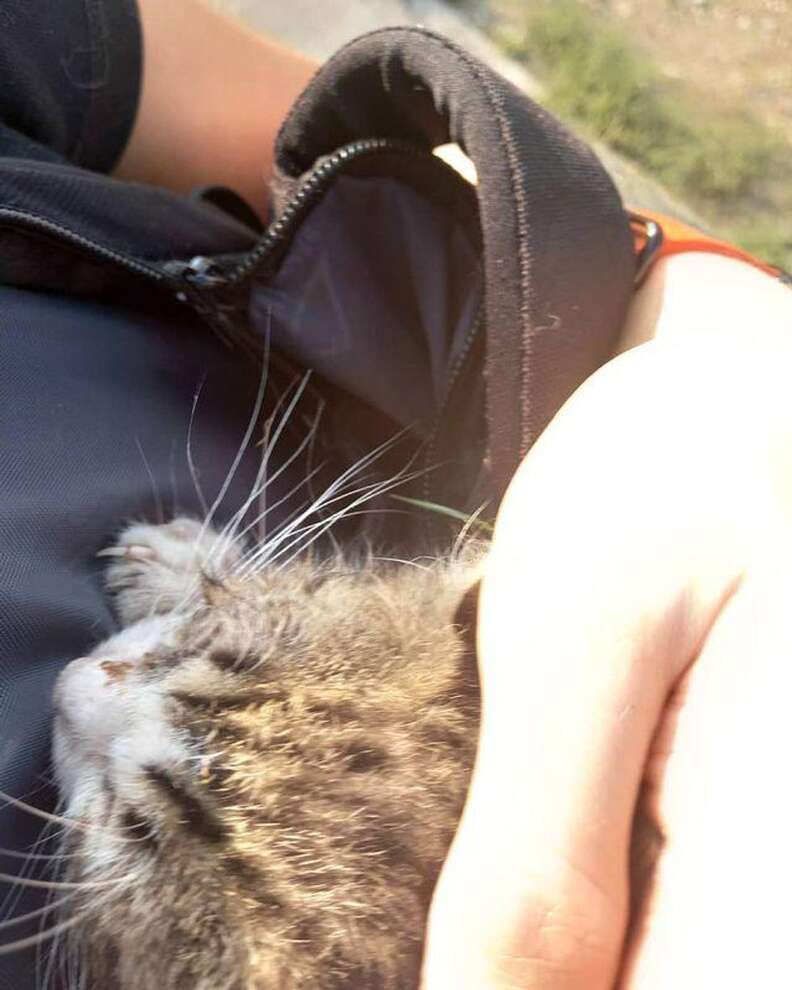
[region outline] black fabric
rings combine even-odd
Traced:
[[[365,135],[406,139],[428,150],[452,140],[467,152],[479,172],[478,194],[483,238],[487,327],[486,357],[489,475],[482,486],[496,503],[522,456],[573,389],[608,358],[626,313],[634,272],[632,240],[627,219],[614,186],[591,150],[573,137],[553,117],[459,47],[422,29],[394,28],[371,33],[345,46],[314,78],[282,128],[275,157],[284,188],[334,148]]]
[[[65,161],[97,171],[109,171],[123,150],[135,117],[140,86],[142,62],[139,24],[135,0],[60,0],[48,3],[36,0],[3,0],[0,11],[0,148],[3,155],[45,161]]]
[[[262,333],[270,333],[273,345],[301,366],[310,367],[323,378],[383,412],[393,423],[426,436],[445,394],[449,369],[456,364],[482,304],[483,282],[478,252],[458,219],[399,182],[389,179],[342,176],[300,227],[280,268],[271,278],[255,280],[250,293],[250,321]],[[377,230],[376,250],[371,250],[371,230]]]
[[[135,0],[36,0],[4,0],[0,5],[0,282],[90,295],[111,294],[119,284],[126,292],[131,275],[99,251],[129,259],[130,264],[190,258],[195,255],[243,252],[254,245],[256,230],[249,225],[249,214],[233,216],[207,199],[184,197],[150,186],[113,180],[106,175],[122,153],[134,122],[141,83],[141,35]],[[171,294],[178,291],[164,272],[151,265],[148,289],[160,283]]]

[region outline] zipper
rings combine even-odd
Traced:
[[[253,249],[235,266],[227,269],[215,260],[198,255],[186,263],[178,262],[165,265],[169,273],[188,282],[193,287],[206,290],[236,288],[249,277],[271,256],[288,241],[295,228],[306,212],[320,200],[333,180],[353,162],[372,154],[393,152],[405,155],[428,156],[428,152],[407,141],[393,138],[366,138],[349,143],[323,159],[308,172],[281,211],[277,219],[269,226]]]
[[[0,225],[6,222],[60,239],[101,261],[108,262],[163,289],[170,290],[178,301],[191,304],[198,314],[224,338],[233,326],[230,314],[234,307],[228,307],[227,315],[221,315],[205,294],[239,287],[270,256],[286,243],[304,214],[318,202],[334,179],[353,162],[372,154],[387,153],[425,157],[430,156],[427,151],[407,141],[393,138],[366,138],[351,142],[324,158],[307,173],[276,219],[241,261],[228,268],[213,258],[197,255],[186,262],[176,261],[166,262],[158,267],[103,245],[61,224],[31,212],[0,207]],[[450,372],[442,402],[431,427],[426,445],[425,466],[430,467],[436,455],[440,429],[459,382],[467,368],[471,352],[484,323],[483,301],[467,334],[461,351]],[[426,471],[423,484],[425,498],[431,497],[430,472]]]
[[[168,268],[198,290],[220,290],[237,287],[288,241],[297,225],[324,194],[331,183],[349,164],[367,155],[392,152],[404,155],[427,157],[429,153],[407,141],[390,138],[368,138],[351,142],[319,162],[304,178],[277,218],[266,230],[255,247],[233,268],[226,270],[215,260],[201,256],[194,257],[186,264],[180,263],[178,268],[172,263]],[[460,352],[449,374],[443,399],[429,432],[424,463],[429,468],[435,456],[439,434],[445,415],[454,397],[457,384],[467,369],[471,352],[484,323],[484,307],[482,301],[475,319],[469,329]],[[223,333],[229,327],[217,326],[219,314],[208,307],[203,317],[214,323],[217,331]],[[430,498],[430,472],[426,471],[423,483],[425,497]],[[191,292],[193,306],[200,303]],[[445,165],[440,158],[437,165]]]
[[[343,169],[353,162],[370,154],[391,152],[416,156],[427,156],[428,152],[407,141],[393,138],[366,138],[349,143],[319,162],[304,178],[275,221],[269,226],[256,245],[238,262],[238,254],[226,264],[217,259],[198,255],[186,261],[173,261],[153,265],[99,243],[57,222],[27,211],[0,207],[0,225],[6,223],[57,238],[101,261],[110,263],[163,289],[170,290],[177,300],[183,303],[189,302],[198,313],[218,330],[227,331],[229,319],[221,317],[212,320],[212,299],[203,299],[204,292],[211,297],[212,292],[236,288],[288,239],[299,220],[322,196],[330,184]]]
[[[476,317],[468,331],[461,350],[450,371],[442,401],[435,417],[426,442],[424,461],[423,496],[427,501],[431,500],[432,494],[431,479],[432,473],[431,469],[436,461],[438,441],[440,430],[459,383],[468,367],[473,347],[484,325],[484,303],[482,298]]]
[[[134,275],[143,277],[160,286],[176,286],[171,276],[160,269],[123,253],[106,247],[60,224],[33,213],[9,208],[0,208],[0,225],[6,222],[47,235],[56,237],[103,261],[110,262]]]

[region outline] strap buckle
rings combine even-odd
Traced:
[[[646,276],[664,241],[664,233],[661,226],[657,222],[629,209],[627,213],[636,242],[643,241],[642,245],[636,255],[636,269],[634,279],[634,288],[639,287]]]

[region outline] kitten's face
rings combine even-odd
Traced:
[[[66,879],[89,884],[77,899],[90,911],[78,933],[92,987],[170,990],[406,989],[417,985],[426,908],[462,805],[475,745],[478,693],[455,618],[455,609],[471,577],[470,566],[435,565],[431,568],[349,568],[298,564],[267,576],[205,584],[197,608],[140,620],[65,671],[56,690],[55,762],[67,814],[82,826],[68,831],[67,852],[76,854]]]

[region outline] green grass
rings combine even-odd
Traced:
[[[512,57],[528,64],[548,85],[548,105],[564,118],[574,122],[638,164],[741,243],[771,261],[788,267],[792,262],[792,238],[771,220],[772,212],[759,225],[753,222],[759,197],[766,192],[767,176],[781,169],[784,145],[762,124],[747,112],[712,104],[703,109],[699,99],[679,85],[671,85],[625,37],[610,28],[574,0],[536,0],[526,14],[524,27],[499,39]]]

